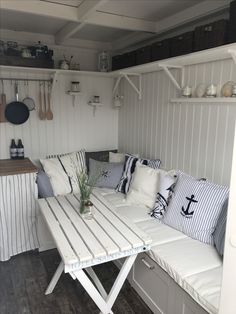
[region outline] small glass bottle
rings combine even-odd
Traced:
[[[18,140],[17,151],[17,158],[20,159],[24,159],[24,147],[22,143],[22,140],[20,139]]]
[[[10,158],[13,159],[17,159],[17,147],[14,139],[11,140],[10,151]]]

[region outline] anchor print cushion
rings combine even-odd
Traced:
[[[191,237],[207,244],[214,245],[213,235],[223,204],[228,196],[229,191],[228,187],[219,185],[206,181],[200,181],[189,176],[183,173],[179,173],[178,180],[174,191],[174,195],[169,204],[165,215],[162,221],[166,224],[182,232]]]
[[[89,159],[89,181],[93,182],[95,178],[99,177],[95,184],[96,187],[104,188],[108,188],[115,189],[120,181],[123,171],[124,164],[122,163],[113,163],[97,161],[92,159]]]

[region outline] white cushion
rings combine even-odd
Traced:
[[[145,206],[129,205],[128,207],[126,202],[126,206],[116,206],[116,210],[119,214],[128,218],[135,223],[152,220],[152,219],[149,214],[148,216],[149,209],[146,207]]]
[[[81,152],[67,154],[63,156],[59,156],[55,158],[41,159],[40,161],[44,169],[50,180],[53,189],[54,195],[61,195],[71,193],[79,193],[79,188],[77,180],[77,175],[82,171],[86,171],[85,164],[84,151],[79,151]]]
[[[162,223],[158,220],[153,218],[148,220],[147,219],[137,223],[137,226],[150,236],[152,239],[152,247],[154,247],[158,245],[170,242],[176,240],[186,238],[187,236],[183,234],[183,233],[172,228]]]
[[[55,196],[58,195],[66,194],[71,193],[71,188],[68,176],[67,175],[63,169],[58,158],[52,158],[48,159],[40,160],[44,170],[48,176],[50,180],[53,190]]]
[[[173,192],[173,187],[175,184],[177,179],[176,172],[175,170],[166,171],[160,169],[160,178],[159,183],[160,181],[159,187],[159,191],[158,189],[157,195],[154,206],[151,212],[151,216],[156,218],[159,219],[163,218],[165,212],[168,204]]]
[[[128,204],[132,204],[140,206],[144,206],[152,208],[155,202],[156,196],[157,191],[159,187],[159,170],[153,169],[147,166],[143,165],[139,162],[137,162],[135,170],[129,190],[126,199]]]
[[[183,288],[199,303],[208,311],[211,313],[218,313],[219,304],[222,280],[222,276],[223,268],[221,265],[220,267],[214,268],[185,278],[183,282]]]
[[[119,153],[117,153],[109,152],[109,162],[118,163],[124,163],[125,161],[125,154]]]
[[[222,265],[222,261],[214,247],[208,245],[196,240],[187,237],[182,239],[177,240],[153,247],[151,251],[152,256],[157,262],[176,282],[182,286],[184,278],[213,268],[219,267]]]

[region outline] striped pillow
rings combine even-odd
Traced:
[[[161,162],[159,159],[154,160],[148,159],[142,159],[135,156],[134,155],[126,154],[125,157],[125,164],[123,173],[120,181],[116,189],[117,192],[125,193],[126,194],[128,193],[132,178],[132,174],[134,173],[137,161],[139,161],[141,164],[146,165],[154,169],[156,169],[160,168]]]
[[[126,193],[127,193],[128,187],[130,184],[132,176],[133,171],[134,172],[136,164],[138,160],[138,158],[132,155],[128,154],[126,154],[125,157],[125,164],[123,173],[120,181],[116,189],[117,192]],[[127,184],[127,189],[126,187]]]
[[[40,160],[43,167],[50,180],[53,189],[54,195],[59,195],[71,193],[79,193],[79,188],[76,175],[82,171],[86,171],[85,155],[85,151],[81,149],[81,151],[73,153],[58,155],[54,158],[49,157],[45,159]]]
[[[214,244],[220,256],[223,256],[224,252],[225,235],[226,227],[227,216],[228,204],[228,198],[224,203],[219,217],[217,223],[217,225],[213,234]]]
[[[229,188],[205,181],[200,181],[182,173],[180,173],[178,179],[175,189],[173,198],[171,200],[166,213],[162,221],[166,224],[176,229],[181,231],[187,235],[202,242],[209,244],[214,245],[213,235],[222,206],[228,196]]]

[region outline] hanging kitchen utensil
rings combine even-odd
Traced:
[[[45,83],[44,81],[43,88],[43,96],[44,100],[43,98],[44,102],[44,109],[43,107],[44,113],[44,119],[47,119],[47,107],[46,92]]]
[[[51,109],[50,96],[50,83],[48,83],[48,94],[47,92],[48,98],[48,109],[46,113],[46,116],[47,120],[53,120],[53,113]]]
[[[6,122],[5,114],[6,102],[6,96],[4,92],[4,84],[3,80],[1,80],[2,88],[2,93],[0,99],[0,122]]]
[[[15,89],[16,101],[14,101],[10,103],[6,106],[5,113],[6,120],[14,124],[19,125],[24,123],[28,120],[29,116],[29,111],[27,107],[23,102],[19,101],[18,92],[18,85],[19,84],[15,83]]]
[[[27,106],[29,111],[31,111],[35,109],[35,101],[30,97],[29,96],[29,83],[27,80],[26,87],[26,91],[27,89],[26,96],[23,100],[23,103]]]
[[[40,120],[44,120],[45,119],[45,115],[43,110],[42,101],[41,87],[41,83],[39,81],[39,111],[38,115],[39,113],[39,118]]]

